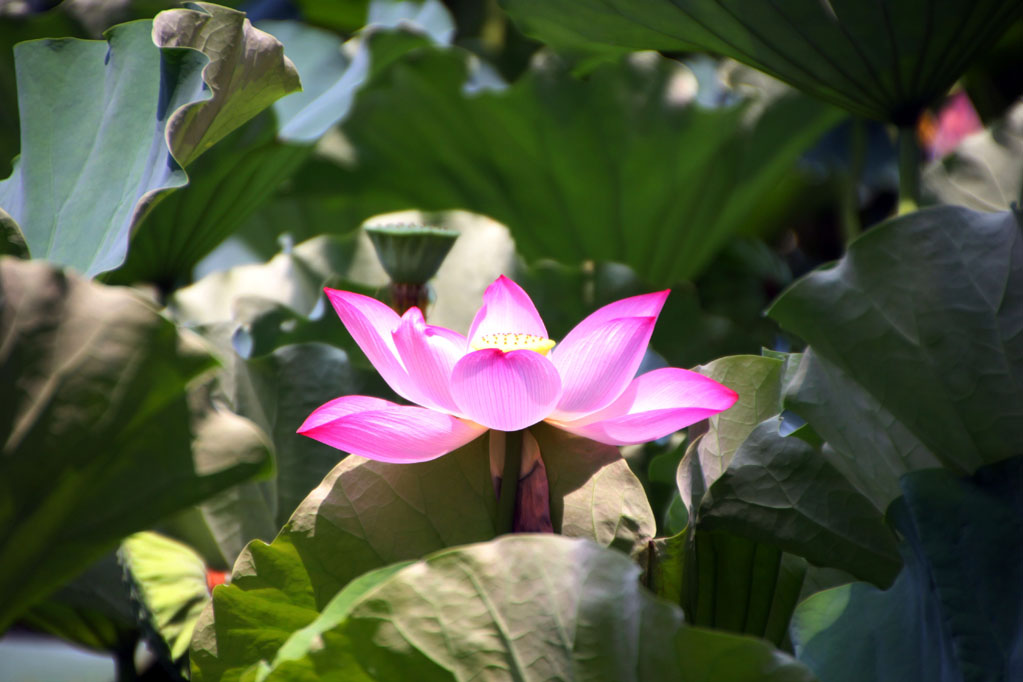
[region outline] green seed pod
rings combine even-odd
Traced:
[[[382,225],[365,227],[382,265],[394,284],[419,285],[427,283],[436,273],[452,246],[459,233],[455,230],[439,227],[412,225]]]

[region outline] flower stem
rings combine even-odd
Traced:
[[[392,282],[390,286],[391,306],[399,315],[403,315],[413,306],[418,307],[426,318],[430,295],[430,285],[426,283],[422,284],[405,284]]]
[[[850,160],[848,172],[844,177],[844,185],[842,193],[842,203],[841,224],[846,246],[854,240],[861,232],[862,228],[859,216],[859,183],[863,170],[867,139],[866,122],[862,118],[854,117],[850,124]]]
[[[505,450],[500,492],[498,499],[497,518],[496,530],[499,535],[513,532],[516,501],[522,454],[522,431],[505,432]]]
[[[915,128],[911,125],[898,128],[899,161],[899,192],[898,215],[902,215],[917,210],[920,203],[920,149]]]

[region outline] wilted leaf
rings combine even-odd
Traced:
[[[267,446],[258,429],[249,421],[189,400],[186,390],[192,379],[212,365],[212,358],[189,342],[151,304],[128,290],[98,285],[55,270],[45,264],[3,258],[0,263],[0,489],[0,591],[10,596],[0,604],[0,626],[112,547],[118,539],[267,469]]]
[[[922,109],[946,92],[978,53],[994,44],[999,36],[1023,13],[1023,7],[1013,0],[953,1],[905,0],[864,3],[859,0],[792,0],[750,3],[739,0],[656,0],[640,3],[621,0],[501,0],[504,6],[526,33],[553,44],[573,47],[681,51],[705,50],[732,57],[857,114],[910,126]]]

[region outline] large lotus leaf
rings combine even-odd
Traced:
[[[605,46],[676,51],[704,50],[730,56],[856,114],[911,125],[922,109],[945,92],[962,75],[975,55],[992,45],[1023,11],[1023,6],[1014,0],[883,0],[867,3],[856,0],[778,0],[752,3],[739,0],[652,0],[640,3],[623,0],[501,0],[504,6],[526,33],[557,45],[584,47]]]
[[[1018,457],[981,469],[972,479],[958,480],[948,471],[935,470],[912,473],[902,479],[905,496],[891,508],[891,517],[905,539],[902,548],[906,566],[892,587],[883,592],[870,585],[856,583],[821,592],[800,605],[792,624],[797,655],[825,680],[837,682],[860,680],[866,675],[873,680],[934,680],[940,682],[1019,679],[1023,672],[1023,551],[1023,458]]]
[[[648,585],[660,595],[683,606],[691,623],[763,637],[779,645],[785,644],[787,622],[799,595],[807,564],[802,559],[783,553],[772,537],[743,536],[725,523],[712,527],[703,522],[703,507],[708,488],[731,470],[733,458],[760,420],[771,418],[777,423],[785,362],[776,358],[753,356],[735,356],[718,359],[698,370],[738,392],[740,400],[729,410],[708,420],[708,429],[689,446],[676,474],[679,494],[688,511],[689,527],[675,536],[653,541],[648,558]]]
[[[942,207],[923,210],[879,225],[852,244],[846,256],[835,267],[819,270],[797,282],[776,301],[769,314],[787,329],[807,340],[820,360],[836,366],[842,375],[831,378],[858,385],[875,402],[847,401],[843,390],[836,391],[810,423],[827,440],[832,440],[832,430],[851,427],[849,419],[829,415],[877,405],[891,415],[893,423],[884,436],[911,434],[944,465],[962,473],[1018,453],[1023,437],[1023,236],[1019,217],[1011,212],[988,214],[961,208]],[[860,451],[854,455],[898,460],[903,455]],[[867,413],[862,423],[878,423],[876,414]],[[790,389],[798,398],[805,385],[797,383]]]
[[[402,465],[379,463],[348,455],[300,505],[276,539],[268,545],[258,541],[249,544],[236,562],[231,586],[215,590],[212,610],[200,623],[193,646],[193,660],[205,681],[230,677],[261,659],[269,660],[292,632],[308,625],[340,589],[362,573],[394,562],[415,559],[445,547],[490,539],[495,533],[496,504],[490,469],[488,436],[484,435],[463,448],[430,462]],[[551,513],[555,531],[573,533],[625,551],[635,551],[646,542],[640,535],[653,531],[654,523],[641,486],[621,457],[609,448],[543,427],[536,434],[550,479]],[[254,642],[248,630],[260,618],[273,619],[275,629]]]
[[[681,611],[648,595],[637,581],[639,568],[622,556],[585,541],[549,536],[510,536],[495,541],[442,552],[395,572],[353,599],[342,593],[336,608],[308,628],[320,637],[309,637],[302,656],[282,657],[260,679],[269,680],[302,678],[360,680],[391,679],[446,680],[487,678],[525,680],[570,679],[611,680],[682,679],[749,680],[812,680],[808,671],[762,642],[683,626]]]
[[[108,34],[108,42],[71,39],[42,40],[19,44],[15,49],[19,108],[22,122],[21,155],[10,178],[0,184],[0,203],[21,226],[32,255],[76,268],[90,276],[115,267],[123,261],[138,204],[150,196],[186,184],[185,173],[171,155],[164,138],[164,124],[174,108],[206,96],[202,89],[201,70],[206,60],[200,52],[185,51],[168,55],[161,66],[161,52],[153,43],[147,21],[116,26]],[[167,94],[160,98],[161,86]]]
[[[279,143],[274,120],[269,111],[229,135],[188,166],[189,184],[164,197],[147,212],[135,231],[126,260],[119,268],[103,278],[109,283],[153,282],[166,292],[189,280],[194,266],[237,228],[272,195],[273,191],[307,159],[311,151],[310,147]]]
[[[689,76],[684,66],[656,56],[602,65],[582,80],[574,78],[563,63],[548,59],[506,89],[469,88],[467,58],[459,50],[421,50],[387,68],[364,88],[343,127],[356,159],[349,166],[319,167],[300,176],[304,186],[338,190],[337,202],[346,204],[352,224],[379,213],[412,208],[435,210],[462,208],[489,216],[509,226],[519,251],[530,260],[553,257],[570,264],[591,260],[625,262],[652,284],[669,284],[696,274],[732,234],[756,227],[760,207],[798,158],[841,114],[790,91],[772,102],[756,117],[746,104],[709,110],[690,102],[682,84]]]
[[[308,625],[339,590],[362,573],[395,562],[416,558],[445,547],[493,538],[496,509],[489,467],[488,441],[485,436],[452,453],[430,462],[402,465],[378,463],[353,456],[346,457],[300,505],[276,539],[268,545],[260,541],[252,541],[237,560],[230,585],[215,590],[212,607],[200,621],[193,644],[193,679],[218,680],[226,675],[230,679],[247,666],[262,659],[269,660],[292,632]],[[255,639],[250,632],[255,623],[265,630]]]
[[[1023,203],[1023,100],[1009,110],[1003,119],[985,130],[968,137],[949,155],[932,163],[924,170],[922,178],[924,197],[943,204],[959,205],[982,211],[1004,211],[1014,203]]]
[[[820,451],[836,469],[881,511],[900,495],[899,476],[914,470],[942,466],[942,462],[920,439],[907,424],[894,416],[882,402],[883,394],[873,394],[849,376],[848,371],[827,360],[810,348],[804,354],[787,388],[784,402],[787,407],[805,419],[827,440]]]
[[[773,545],[803,557],[818,565],[840,568],[862,579],[886,586],[895,578],[901,566],[895,538],[884,522],[883,511],[877,508],[840,474],[818,450],[799,438],[779,436],[777,419],[762,422],[739,447],[728,469],[710,488],[699,509],[699,522],[702,529],[724,528],[737,535]]]
[[[12,171],[11,161],[18,154],[19,146],[18,132],[20,128],[18,113],[16,75],[13,53],[14,45],[20,42],[52,36],[75,36],[77,27],[61,6],[50,11],[22,13],[5,13],[0,16],[0,176],[7,177]]]
[[[212,358],[179,333],[150,303],[128,290],[91,283],[38,262],[25,262],[0,258],[0,443],[0,591],[9,596],[0,605],[0,629],[22,610],[81,569],[124,536],[267,469],[269,452],[261,432],[248,420],[212,409],[185,390],[194,378],[212,365]]]
[[[133,237],[127,262],[110,278],[114,282],[153,281],[168,289],[189,278],[195,264],[263,207],[274,191],[309,158],[315,142],[346,116],[356,93],[372,74],[411,49],[430,44],[428,39],[415,31],[416,26],[406,23],[401,31],[367,30],[344,46],[338,37],[298,22],[265,21],[258,26],[279,41],[303,77],[303,89],[276,101],[270,110],[224,138],[188,167],[190,184],[161,200],[146,216]]]
[[[130,236],[146,213],[168,191],[186,184],[187,178],[182,168],[222,137],[282,95],[299,87],[293,66],[283,57],[279,42],[249,26],[242,13],[209,5],[163,13],[152,22],[132,22],[109,30],[108,41],[44,40],[20,44],[16,50],[22,133],[20,158],[12,176],[0,185],[0,202],[21,226],[32,255],[79,269],[91,276],[115,268],[124,261]]]

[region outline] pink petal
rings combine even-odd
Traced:
[[[550,414],[561,396],[561,383],[556,367],[545,357],[531,350],[502,351],[497,349],[484,349],[466,354],[454,367],[451,383],[452,393],[459,408],[469,418],[490,428],[505,431],[519,430],[542,420]]]
[[[338,315],[358,346],[392,389],[406,399],[416,402],[416,395],[413,384],[400,359],[391,334],[400,325],[400,318],[392,309],[376,299],[355,293],[326,288],[325,292]]]
[[[561,376],[563,394],[553,418],[561,420],[573,420],[605,407],[621,395],[635,375],[643,358],[656,321],[656,317],[626,317],[590,325],[580,333],[574,329],[551,353],[551,360]]]
[[[483,296],[484,303],[477,313],[469,330],[468,339],[470,344],[476,342],[480,337],[491,334],[510,333],[529,334],[547,339],[547,331],[532,301],[523,289],[513,281],[502,275],[488,287]]]
[[[404,365],[408,369],[410,382],[414,385],[416,394],[415,403],[452,413],[459,413],[450,391],[450,380],[453,367],[464,353],[465,337],[442,327],[427,325],[420,310],[413,306],[401,319],[401,323],[393,335],[393,340]]]
[[[692,371],[675,368],[664,368],[647,373],[634,379],[622,395],[609,406],[584,418],[567,422],[551,421],[558,427],[593,440],[614,445],[642,443],[657,439],[731,407],[739,397],[734,391],[711,379]]]
[[[346,396],[334,400],[316,409],[299,429],[299,433],[341,450],[378,461],[398,463],[422,462],[437,458],[471,441],[486,431],[484,426],[421,407],[397,405],[384,400],[363,396]]]
[[[577,335],[582,336],[587,334],[596,328],[612,320],[630,317],[652,317],[657,318],[671,290],[662,291],[625,298],[602,307],[589,315],[568,333],[560,344],[564,344]]]

